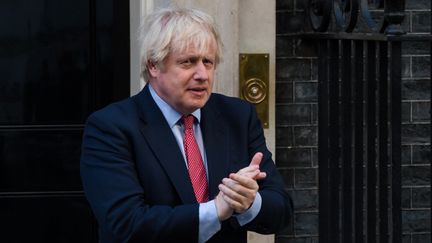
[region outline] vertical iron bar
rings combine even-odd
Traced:
[[[401,199],[401,70],[402,66],[401,55],[401,41],[393,41],[391,44],[390,72],[391,90],[391,121],[392,141],[391,143],[392,153],[392,210],[393,230],[392,243],[400,243],[402,238]]]
[[[364,234],[363,225],[363,166],[364,160],[363,133],[363,86],[363,64],[364,66],[363,58],[364,42],[360,40],[354,41],[355,47],[355,73],[354,77],[355,87],[355,101],[354,128],[355,126],[354,137],[355,148],[354,152],[355,168],[354,180],[355,186],[354,207],[355,211],[354,216],[354,223],[355,227],[354,234],[355,235],[354,240],[355,243],[363,243],[364,241],[363,232]]]
[[[329,176],[330,190],[330,227],[329,240],[333,243],[338,243],[340,238],[340,212],[339,179],[340,175],[339,170],[340,153],[339,142],[340,135],[339,134],[339,40],[330,40],[330,59],[329,63],[330,67],[329,72],[329,115],[330,113],[329,122],[329,133],[330,131],[329,140],[329,160],[330,172]]]
[[[329,162],[328,158],[329,134],[328,127],[329,115],[328,113],[329,109],[328,104],[329,100],[328,79],[328,40],[320,40],[318,44],[319,59],[318,68],[318,111],[319,115],[318,124],[318,141],[319,185],[319,237],[321,242],[325,243],[329,243],[329,229],[330,224],[329,219]]]
[[[375,93],[376,89],[376,41],[367,41],[367,71],[366,69],[367,77],[367,227],[367,242],[372,243],[376,242],[376,117],[376,97]]]
[[[342,40],[342,62],[341,66],[342,72],[341,90],[342,106],[341,124],[342,132],[342,152],[342,185],[342,219],[341,223],[342,229],[342,242],[352,242],[352,211],[353,213],[352,204],[352,149],[352,124],[351,113],[352,109],[351,104],[352,89],[351,82],[351,40]]]
[[[379,42],[379,117],[379,144],[378,146],[379,150],[378,154],[379,162],[379,216],[380,220],[379,227],[380,243],[388,242],[388,202],[388,131],[388,120],[387,116],[388,112],[388,86],[387,88],[388,77],[387,73],[388,69],[388,47],[387,42]]]

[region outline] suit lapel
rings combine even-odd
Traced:
[[[209,177],[209,187],[210,199],[213,199],[219,191],[218,186],[223,178],[228,176],[229,170],[228,164],[229,152],[228,130],[224,119],[220,116],[219,112],[212,104],[211,100],[202,108],[201,130],[203,134],[203,138],[206,152]]]
[[[145,139],[166,172],[179,195],[183,203],[196,203],[196,200],[185,163],[184,159],[179,148],[176,140],[162,113],[152,98],[147,85],[142,92],[136,96],[135,100],[140,108],[140,117],[143,122],[140,130]]]

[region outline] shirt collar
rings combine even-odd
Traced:
[[[152,87],[150,84],[148,84],[150,93],[153,99],[163,114],[170,127],[170,128],[174,127],[182,116],[182,114],[178,112],[161,98]],[[199,124],[201,116],[201,111],[202,110],[198,109],[191,113],[196,119]]]

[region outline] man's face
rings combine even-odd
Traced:
[[[149,68],[151,78],[150,83],[160,97],[180,113],[185,114],[189,114],[198,109],[203,107],[211,95],[214,78],[216,48],[213,46],[203,53],[199,53],[194,46],[189,46],[184,52],[174,51],[169,54],[165,60],[163,67],[159,67],[154,65]]]

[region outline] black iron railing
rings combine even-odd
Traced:
[[[431,43],[431,35],[419,35],[405,34],[401,27],[405,13],[405,0],[385,0],[380,1],[362,0],[311,0],[308,7],[308,14],[313,31],[296,35],[298,37],[316,40],[318,53],[318,101],[319,117],[318,130],[319,186],[319,242],[339,243],[352,242],[392,242],[397,243],[402,241],[401,184],[401,98],[402,42],[425,41]]]
[[[334,30],[340,32],[345,32],[350,33],[357,28],[362,27],[364,32],[366,27],[368,33],[382,33],[394,35],[404,34],[401,25],[405,15],[405,0],[310,0],[308,11],[312,29],[318,32],[324,32],[328,31],[331,23],[332,17],[334,17]],[[364,22],[366,26],[362,26],[358,23],[360,19]]]

